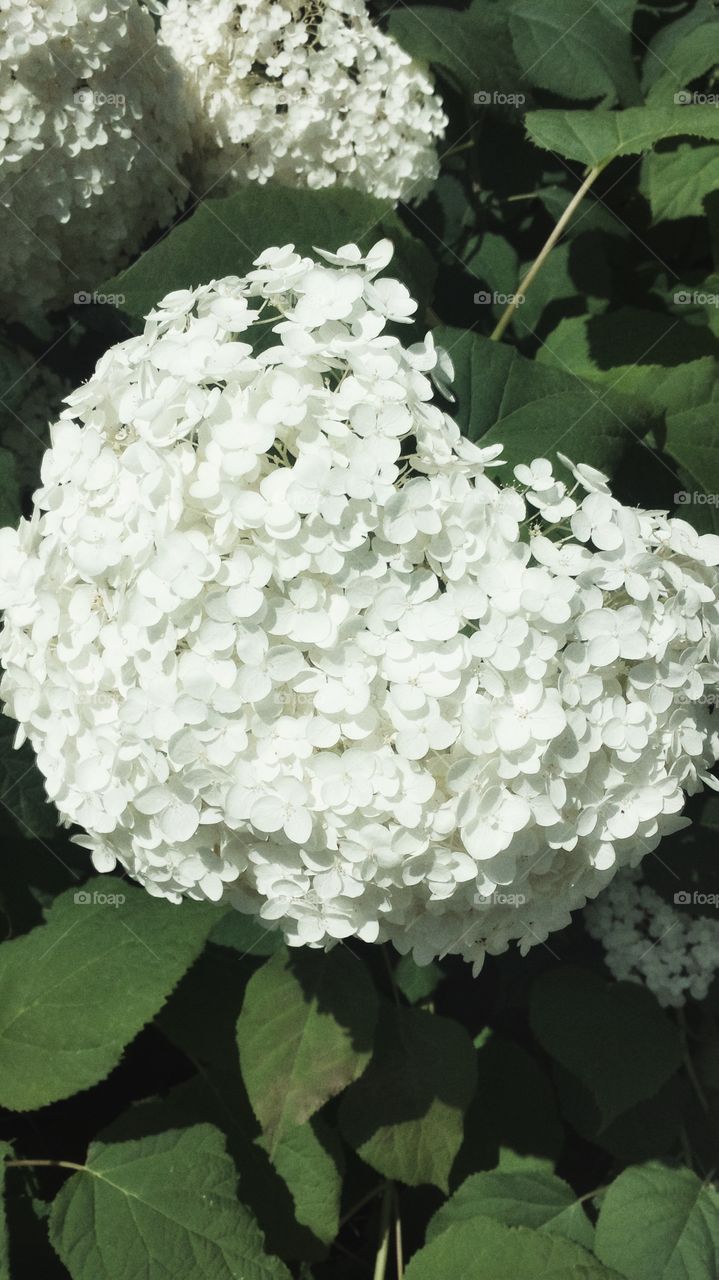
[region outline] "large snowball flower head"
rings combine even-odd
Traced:
[[[336,183],[392,200],[421,198],[439,172],[436,145],[448,123],[429,74],[371,21],[364,0],[168,0],[160,34],[184,74],[189,111],[194,119],[195,184],[220,195],[241,181],[276,179],[290,186],[326,187]]]
[[[152,16],[135,0],[6,0],[0,13],[0,105],[3,121],[0,137],[0,233],[4,250],[0,263],[0,298],[7,313],[26,320],[28,315],[72,302],[74,294],[90,291],[140,248],[144,237],[159,225],[168,224],[185,198],[186,189],[176,170],[190,143],[180,104],[180,80],[167,53],[158,47]]]
[[[77,823],[100,871],[120,863],[155,896],[224,900],[282,930],[290,943],[324,947],[352,935],[369,942],[389,939],[422,962],[451,951],[477,963],[517,939],[525,949],[569,922],[570,914],[682,824],[684,793],[699,790],[719,752],[719,735],[703,690],[717,678],[719,540],[665,514],[624,508],[592,467],[562,465],[562,479],[540,458],[499,484],[485,472],[500,450],[470,443],[433,399],[430,377],[449,371],[431,338],[406,347],[387,328],[412,319],[416,306],[404,285],[383,276],[392,247],[381,241],[364,258],[356,246],[303,258],[290,245],[265,251],[247,275],[168,295],[148,317],[143,333],[110,349],[55,423],[32,518],[0,536],[3,698],[34,746],[49,794],[66,822]]]

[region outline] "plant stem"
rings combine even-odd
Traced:
[[[387,1184],[384,1182],[379,1184],[357,1201],[343,1216],[340,1220],[340,1228],[348,1222],[367,1204],[377,1197],[385,1188]]]
[[[394,1190],[395,1220],[395,1249],[397,1280],[403,1280],[404,1274],[403,1246],[402,1227],[398,1191],[395,1185]]]
[[[604,168],[607,161],[592,167],[574,196],[565,209],[531,267],[518,286],[514,299],[505,309],[490,337],[494,341],[498,341],[504,333],[521,301],[542,267],[574,213],[597,178]]]
[[[385,1189],[382,1202],[380,1218],[380,1238],[373,1275],[373,1280],[385,1280],[390,1240],[391,1212],[394,1191],[392,1182],[387,1182]]]
[[[4,1162],[5,1167],[34,1167],[38,1166],[51,1167],[59,1167],[82,1172],[86,1171],[86,1166],[69,1161],[53,1159],[39,1158],[37,1159],[9,1159]]]

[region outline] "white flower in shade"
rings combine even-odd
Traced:
[[[71,303],[75,294],[90,296],[98,285],[141,248],[144,238],[154,229],[168,225],[184,201],[187,189],[177,170],[190,144],[180,79],[169,55],[158,46],[153,19],[137,0],[109,0],[99,5],[87,0],[47,3],[7,0],[0,14],[0,100],[4,124],[0,134],[0,231],[4,248],[0,269],[0,295],[6,314],[21,318]]]
[[[185,81],[187,108],[193,121],[195,186],[223,195],[239,181],[276,179],[288,185],[321,188],[336,184],[352,187],[384,199],[416,200],[426,193],[438,173],[437,144],[448,123],[429,74],[371,21],[364,0],[283,0],[169,0],[161,22],[161,40],[173,55]],[[403,305],[407,292],[395,282],[383,282],[382,289],[392,290],[391,306]],[[360,252],[349,261],[346,246],[336,255],[326,255],[332,265],[360,265]],[[370,295],[377,314],[386,314],[382,295]]]
[[[692,896],[688,891],[679,892],[674,899],[679,905],[669,903],[643,881],[639,871],[627,869],[621,872],[599,898],[588,906],[584,918],[588,932],[604,947],[606,964],[615,978],[645,985],[663,1006],[682,1007],[689,999],[704,1000],[719,969],[719,920],[703,916],[692,916],[683,901]]]
[[[55,423],[32,519],[0,533],[2,697],[34,747],[50,795],[65,823],[76,823],[99,871],[120,863],[156,897],[224,900],[282,930],[290,943],[324,947],[346,937],[392,942],[422,962],[451,951],[479,964],[517,939],[523,950],[542,940],[683,822],[684,797],[711,781],[719,740],[711,699],[719,668],[718,541],[660,513],[624,509],[593,469],[574,467],[574,490],[539,458],[502,488],[485,471],[499,453],[462,440],[455,424],[431,400],[430,374],[449,367],[430,339],[406,349],[385,327],[412,311],[404,290],[382,277],[392,246],[382,241],[364,257],[354,245],[311,259],[286,246],[265,250],[251,273],[168,295],[150,314],[143,333],[110,349]]]

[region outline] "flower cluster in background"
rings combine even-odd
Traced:
[[[103,278],[140,250],[144,237],[155,227],[169,223],[186,198],[186,185],[177,172],[190,141],[181,98],[181,80],[168,56],[158,46],[152,17],[134,0],[110,0],[100,7],[89,0],[44,4],[10,0],[0,28],[0,106],[4,123],[0,136],[0,233],[5,250],[0,263],[0,294],[6,314],[25,320],[70,301],[74,290]]]
[[[606,963],[615,978],[643,983],[652,991],[662,1005],[680,1007],[689,999],[704,1000],[719,968],[719,921],[702,916],[693,918],[680,907],[672,906],[642,880],[639,870],[621,872],[602,895],[586,909],[584,920],[589,933],[604,946]]]
[[[0,136],[0,232],[7,249],[0,266],[0,296],[7,315],[26,321],[70,302],[74,293],[102,280],[138,254],[151,231],[166,228],[184,206],[191,178],[199,194],[226,194],[241,182],[275,177],[291,185],[323,187],[337,182],[393,201],[424,195],[439,172],[436,145],[447,124],[430,76],[371,22],[363,0],[313,0],[312,4],[219,0],[171,0],[167,7],[130,0],[111,0],[99,7],[89,0],[47,4],[10,0],[0,23],[0,102],[4,123]],[[162,17],[160,39],[148,8]]]
[[[352,244],[318,262],[284,247],[264,251],[250,274],[171,294],[149,315],[143,334],[109,349],[54,426],[32,520],[2,534],[2,696],[30,739],[60,815],[85,828],[98,870],[120,862],[155,895],[221,899],[282,927],[291,943],[321,946],[354,934],[367,941],[390,939],[421,962],[450,951],[479,963],[517,938],[525,949],[569,922],[570,914],[682,824],[683,794],[698,791],[719,754],[719,738],[703,690],[717,677],[719,540],[665,515],[622,507],[597,471],[564,461],[566,484],[544,459],[518,468],[504,488],[484,473],[501,449],[474,446],[432,400],[430,377],[449,370],[430,338],[406,348],[384,328],[411,319],[416,305],[403,285],[382,276],[392,249],[382,241],[365,258]]]
[[[431,76],[371,21],[364,0],[209,0],[169,0],[161,25],[161,39],[173,53],[186,81],[188,101],[194,103],[195,183],[220,195],[240,181],[278,179],[286,183],[320,188],[339,183],[386,199],[418,199],[428,191],[438,172],[437,145],[447,122]]]

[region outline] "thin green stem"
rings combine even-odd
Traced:
[[[69,1161],[53,1159],[37,1158],[39,1159],[9,1159],[4,1162],[5,1167],[33,1167],[37,1166],[50,1167],[59,1167],[82,1172],[88,1171],[86,1166]]]
[[[393,1184],[389,1181],[385,1186],[380,1215],[380,1237],[372,1280],[385,1280],[390,1242],[392,1206],[394,1191]]]
[[[604,168],[607,161],[592,167],[579,188],[559,219],[529,270],[518,286],[512,302],[508,304],[490,337],[494,341],[499,341],[510,323],[517,308],[524,299],[529,288],[538,274],[574,213],[597,178]]]
[[[395,1223],[395,1251],[397,1280],[403,1280],[404,1274],[404,1258],[402,1226],[400,1211],[398,1187],[394,1186],[394,1193]]]

